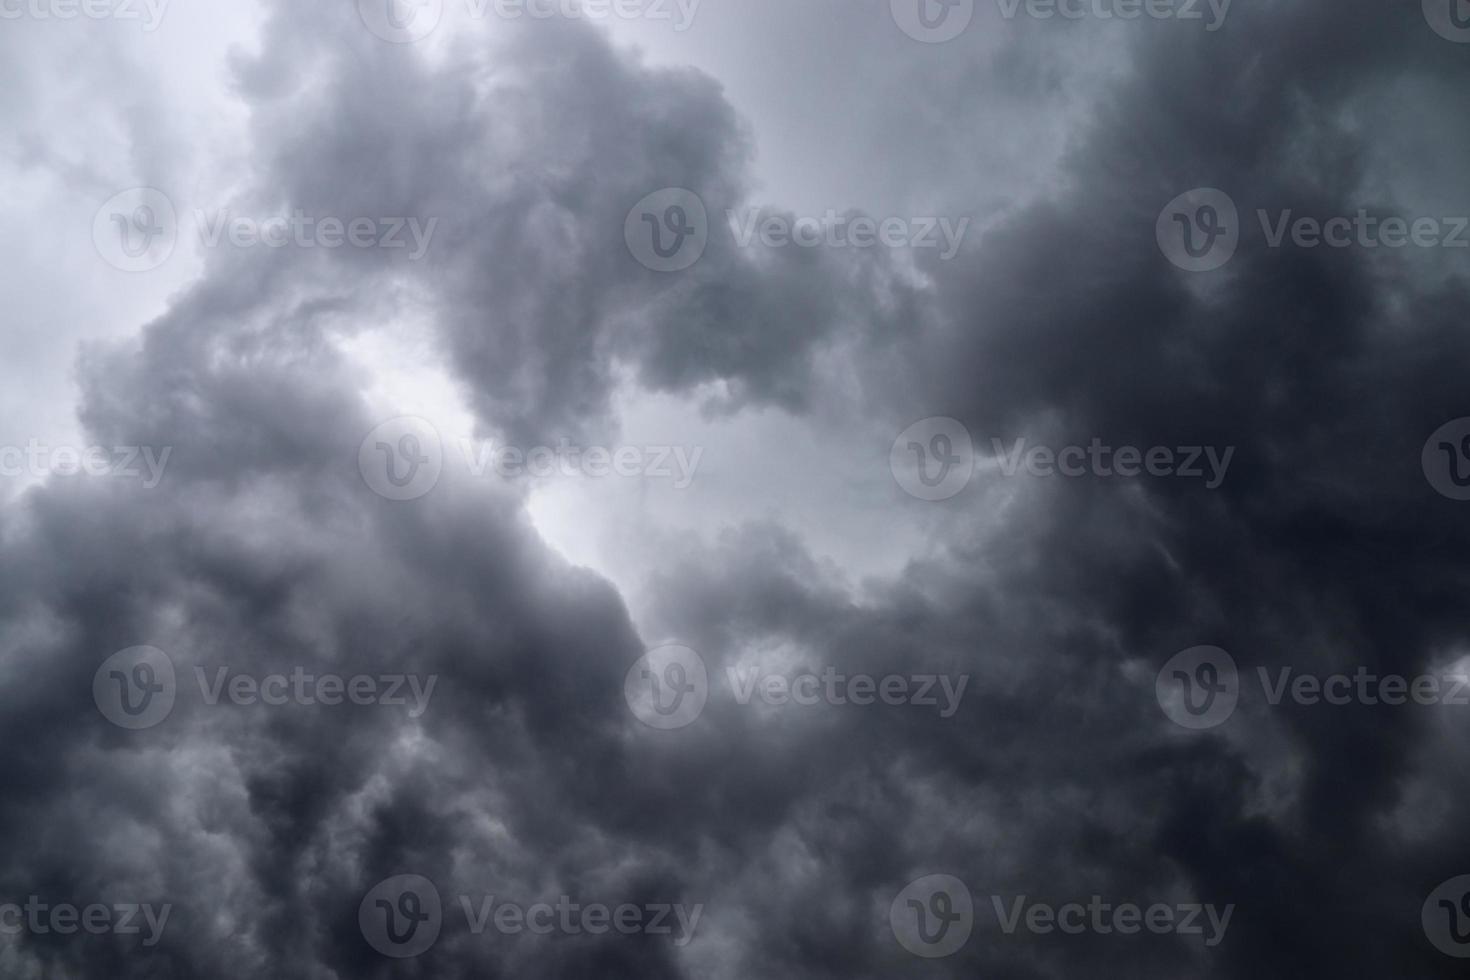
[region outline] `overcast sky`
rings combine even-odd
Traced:
[[[1470,385],[1470,0],[251,0],[0,0],[0,175],[6,383],[0,387],[0,735],[9,749],[0,823],[0,975],[27,979],[691,978],[1455,977],[1470,954],[1470,618]]]

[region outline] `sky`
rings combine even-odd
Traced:
[[[1470,628],[1461,603],[1470,537],[1470,183],[1470,1],[1458,0],[347,0],[0,0],[0,251],[7,384],[0,386],[0,730],[11,749],[0,813],[0,976],[30,979],[694,978],[1459,976],[1470,953],[1470,791]]]

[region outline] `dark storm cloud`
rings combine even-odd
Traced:
[[[451,364],[485,423],[521,440],[543,440],[600,424],[620,364],[655,389],[682,390],[716,380],[728,383],[722,408],[757,402],[804,409],[815,357],[844,330],[901,332],[911,291],[883,255],[793,249],[772,253],[741,251],[727,234],[725,212],[745,203],[750,138],[715,81],[690,69],[648,68],[577,21],[495,24],[495,31],[473,32],[435,65],[363,31],[350,9],[280,9],[268,27],[267,54],[238,68],[247,90],[259,99],[254,125],[269,169],[260,186],[314,213],[415,215],[440,220],[422,276],[422,303],[443,336]],[[688,187],[703,199],[711,224],[709,252],[696,267],[676,277],[639,267],[622,240],[623,219],[642,197],[666,187]]]
[[[14,861],[4,869],[5,893],[85,904],[93,900],[173,905],[166,941],[143,955],[123,937],[35,938],[10,954],[76,976],[386,976],[387,963],[364,944],[355,919],[358,900],[379,878],[408,869],[435,877],[448,894],[509,891],[527,901],[581,884],[603,899],[681,900],[680,875],[656,850],[629,864],[623,848],[602,848],[561,870],[551,857],[595,815],[594,781],[637,801],[617,773],[637,774],[612,736],[628,721],[619,683],[638,646],[619,601],[605,584],[560,564],[538,545],[512,499],[443,492],[434,511],[395,508],[369,494],[354,466],[358,442],[373,425],[333,344],[375,302],[391,301],[390,287],[323,257],[260,250],[212,256],[206,277],[145,330],[140,345],[90,351],[83,363],[83,416],[93,436],[173,449],[173,466],[160,490],[60,480],[30,494],[7,521],[7,632],[13,640],[5,716],[12,743],[35,745],[13,769],[4,811]],[[91,675],[107,652],[136,643],[166,649],[188,691],[195,666],[242,665],[255,672],[382,668],[440,676],[445,686],[422,724],[432,749],[402,748],[409,721],[387,710],[273,711],[181,701],[171,719],[149,733],[120,733],[90,703]],[[671,975],[669,946],[614,937],[561,953],[576,972],[604,964],[628,974]],[[336,213],[416,213],[388,182],[358,200],[318,198],[288,139],[279,167],[303,169],[291,199]],[[475,937],[449,936],[432,968],[439,975],[493,975],[517,954]],[[468,239],[526,217],[512,192],[502,215],[489,205],[458,233]],[[598,71],[637,77],[588,34],[570,41]],[[398,130],[374,148],[416,147],[411,167],[434,158],[424,134]],[[549,358],[506,352],[513,361],[539,366],[560,355],[555,339],[527,335]],[[523,112],[556,112],[558,100],[524,96]],[[527,382],[560,391],[563,367]],[[485,810],[505,829],[488,836],[478,811]],[[508,275],[485,250],[486,275]],[[462,145],[454,154],[468,168],[476,148]],[[464,846],[476,851],[459,867],[450,853]],[[303,153],[324,134],[306,132],[297,146]],[[496,133],[470,128],[471,139],[496,139]],[[557,424],[560,409],[535,402]],[[345,107],[326,99],[327,119]]]
[[[1449,962],[1424,944],[1418,905],[1436,883],[1458,872],[1466,856],[1454,830],[1469,803],[1429,761],[1464,733],[1463,722],[1382,706],[1282,709],[1242,746],[1170,739],[1115,755],[1090,733],[1100,713],[1150,725],[1158,708],[1117,687],[1119,662],[1138,657],[1157,668],[1173,651],[1202,642],[1230,648],[1245,671],[1291,665],[1299,670],[1420,674],[1466,641],[1457,595],[1466,521],[1426,484],[1418,459],[1425,438],[1446,420],[1464,415],[1467,297],[1463,263],[1446,268],[1427,250],[1268,250],[1254,210],[1292,207],[1301,215],[1406,214],[1367,170],[1396,132],[1380,89],[1400,86],[1428,102],[1415,107],[1447,129],[1441,153],[1458,145],[1468,63],[1409,7],[1351,8],[1316,3],[1237,11],[1227,31],[1186,39],[1157,30],[1136,47],[1135,76],[1104,95],[1097,129],[1072,157],[1073,188],[992,232],[973,263],[931,267],[949,330],[917,351],[912,384],[892,386],[906,415],[953,414],[967,424],[983,450],[1022,435],[1062,444],[1237,446],[1238,462],[1217,494],[1180,481],[1150,481],[1137,496],[1103,480],[1054,481],[1045,507],[965,561],[958,575],[1028,582],[1031,590],[999,603],[1009,619],[1044,605],[1108,627],[1106,646],[1059,638],[1037,650],[1033,711],[1042,712],[1058,691],[1084,691],[1099,664],[1110,669],[1089,710],[1048,714],[1089,762],[1089,792],[1114,794],[1127,814],[1127,833],[1099,835],[1088,817],[1060,818],[1054,801],[1027,811],[1026,823],[1061,820],[1042,850],[1092,840],[1092,854],[1069,846],[1049,871],[1045,853],[1027,857],[1035,890],[1142,892],[1130,879],[1173,866],[1196,895],[1239,904],[1229,943],[1189,972],[1226,976],[1286,972],[1448,974]],[[1224,187],[1240,204],[1244,238],[1234,261],[1205,283],[1163,261],[1153,240],[1154,218],[1171,197],[1194,186]],[[1400,835],[1406,791],[1419,778],[1439,788],[1432,826]],[[1005,975],[1059,976],[1096,962],[1088,945],[1050,947],[1050,966]],[[1041,786],[1057,786],[1054,753],[1036,748],[1027,768]],[[1259,796],[1288,759],[1286,802],[1264,807]],[[1080,866],[1106,867],[1106,884],[1084,884]],[[1389,153],[1399,178],[1417,161]],[[963,641],[990,657],[984,632]],[[1004,850],[1026,854],[1026,843],[1007,836]],[[1012,793],[1027,774],[996,782]]]
[[[748,138],[711,79],[641,65],[580,26],[552,24],[433,60],[365,33],[350,8],[278,6],[261,57],[236,60],[263,168],[241,202],[342,215],[439,215],[443,223],[422,266],[372,252],[223,251],[136,343],[91,349],[82,360],[82,419],[98,441],[174,447],[160,488],[55,478],[2,516],[5,740],[15,751],[1,813],[0,895],[174,905],[163,942],[145,951],[128,937],[25,937],[8,957],[77,977],[889,976],[918,968],[888,932],[888,903],[909,879],[942,871],[968,882],[982,920],[963,952],[925,968],[941,976],[1450,974],[1419,933],[1418,902],[1469,857],[1455,835],[1468,801],[1434,776],[1456,760],[1462,725],[1440,730],[1427,712],[1245,708],[1228,730],[1175,731],[1153,701],[1153,671],[1174,651],[1202,642],[1227,646],[1242,664],[1415,671],[1463,635],[1457,603],[1464,521],[1423,483],[1417,450],[1435,426],[1463,413],[1464,280],[1358,252],[1267,252],[1255,238],[1211,280],[1176,271],[1152,240],[1159,207],[1193,185],[1225,186],[1242,203],[1351,214],[1360,205],[1370,131],[1334,124],[1375,85],[1407,76],[1436,78],[1445,120],[1463,118],[1465,61],[1403,10],[1351,11],[1318,2],[1237,11],[1228,29],[1184,44],[1162,27],[1139,32],[1133,75],[1100,97],[1103,122],[1076,147],[1069,188],[1006,219],[952,264],[922,262],[922,290],[877,253],[742,253],[720,243],[688,274],[662,277],[634,264],[619,232],[633,202],[664,185],[697,188],[714,216],[746,200]],[[655,628],[702,653],[716,689],[698,721],[674,733],[641,726],[623,701],[623,677],[644,646],[612,586],[546,551],[514,495],[446,476],[435,494],[404,507],[371,495],[354,466],[360,439],[375,423],[339,341],[387,312],[430,322],[484,427],[533,438],[602,425],[619,358],[647,385],[679,391],[721,380],[732,400],[827,411],[823,356],[850,358],[872,413],[894,421],[952,413],[980,437],[1238,446],[1239,461],[1218,492],[1178,482],[1051,481],[1005,506],[1003,526],[982,531],[988,476],[948,507],[952,546],[895,577],[849,588],[786,527],[757,524],[672,553],[656,590]],[[167,650],[187,691],[196,666],[415,673],[440,678],[430,710],[209,705],[185,694],[165,723],[137,733],[108,724],[90,698],[93,673],[108,653],[139,643]],[[457,915],[458,895],[705,904],[700,942],[685,951],[655,937],[476,937]],[[989,896],[1234,903],[1237,916],[1219,949],[1178,937],[1006,936],[990,923]],[[726,672],[751,663],[841,672],[967,674],[970,688],[954,716],[890,706],[767,712],[729,697]],[[409,872],[433,878],[448,908],[440,942],[417,960],[388,961],[363,941],[356,906],[380,879]],[[1434,803],[1432,817],[1400,811],[1410,789]]]
[[[432,509],[405,509],[369,494],[355,467],[356,443],[372,424],[321,329],[343,310],[330,296],[298,300],[301,282],[264,275],[246,299],[207,281],[146,330],[142,347],[94,353],[87,362],[87,412],[98,434],[169,440],[178,461],[159,488],[60,479],[29,495],[7,525],[6,624],[14,639],[5,716],[12,743],[35,745],[13,769],[3,815],[15,859],[3,871],[6,894],[85,904],[94,900],[173,905],[163,943],[142,953],[124,937],[81,941],[38,937],[24,953],[74,976],[251,976],[388,975],[357,929],[356,904],[376,880],[408,869],[430,876],[451,894],[519,894],[525,901],[582,884],[604,899],[681,900],[681,882],[655,851],[629,865],[625,848],[598,848],[563,871],[553,857],[596,814],[595,780],[637,799],[615,775],[637,770],[610,736],[624,724],[620,679],[639,647],[619,600],[606,584],[550,558],[519,514],[516,500],[445,482]],[[420,723],[389,706],[208,705],[195,688],[194,671],[221,665],[263,674],[394,671],[438,679],[441,685]],[[144,732],[123,732],[102,719],[91,699],[92,675],[108,652],[138,643],[167,650],[179,675],[179,702],[166,721]],[[433,964],[446,975],[493,974],[504,951],[482,938],[449,936]],[[605,956],[656,976],[667,946],[593,942],[573,954],[579,970]],[[487,832],[488,813],[504,831]],[[243,285],[251,271],[231,268]]]
[[[582,27],[553,25],[436,68],[363,32],[352,11],[279,7],[261,58],[236,57],[241,90],[254,104],[260,176],[233,204],[244,213],[299,207],[316,214],[441,216],[434,260],[419,270],[380,252],[223,249],[207,255],[204,276],[132,343],[89,348],[81,362],[81,417],[93,439],[171,449],[168,477],[158,489],[55,478],[7,515],[8,730],[13,744],[35,745],[14,768],[2,818],[16,849],[0,876],[7,894],[57,903],[124,902],[171,908],[162,942],[141,950],[126,936],[29,935],[6,952],[18,975],[35,966],[70,976],[487,976],[520,973],[681,976],[677,948],[653,936],[503,943],[451,924],[422,967],[388,962],[363,941],[356,905],[378,880],[408,871],[431,877],[455,912],[458,895],[699,904],[699,823],[718,823],[720,798],[678,800],[661,772],[648,766],[620,682],[641,648],[619,599],[605,583],[550,556],[533,536],[515,497],[445,482],[428,508],[402,508],[371,496],[354,467],[358,441],[374,425],[337,344],[365,321],[424,303],[487,426],[546,435],[586,424],[606,408],[613,356],[622,353],[661,387],[731,379],[736,397],[797,403],[812,347],[862,304],[839,296],[836,286],[889,275],[879,264],[801,257],[792,267],[722,255],[682,288],[643,274],[621,243],[621,219],[640,196],[667,184],[697,185],[713,204],[740,199],[745,139],[713,82],[692,72],[644,69]],[[387,670],[437,678],[441,687],[420,721],[381,707],[203,704],[194,676],[223,664],[258,675]],[[131,733],[108,724],[91,701],[92,676],[108,653],[141,643],[165,650],[178,676],[179,703],[158,727]],[[794,308],[809,328],[792,332],[782,318]],[[666,826],[685,809],[682,833]]]

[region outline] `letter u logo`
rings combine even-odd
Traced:
[[[1461,441],[1458,448],[1451,442],[1444,441],[1440,442],[1438,447],[1446,456],[1448,460],[1448,474],[1451,481],[1456,487],[1470,487],[1470,472],[1462,471],[1461,464],[1462,460],[1470,462],[1470,436],[1466,436]]]
[[[1213,663],[1205,662],[1198,666],[1193,677],[1183,670],[1173,670],[1173,675],[1181,684],[1185,709],[1193,716],[1202,716],[1209,712],[1214,705],[1217,696],[1228,689],[1228,685],[1219,681],[1218,669]],[[1202,702],[1196,703],[1193,692],[1196,683],[1204,694]]]
[[[953,924],[960,920],[961,915],[954,911],[952,898],[947,892],[937,891],[931,896],[927,907],[917,899],[908,899],[908,907],[915,912],[915,919],[920,939],[927,944],[937,944],[943,941]]]
[[[689,682],[686,669],[683,663],[674,662],[667,665],[664,671],[663,682],[673,693],[672,704],[665,704],[659,677],[651,670],[643,670],[643,677],[649,680],[654,710],[664,717],[671,716],[678,712],[683,703],[685,696],[695,691],[695,686]]]
[[[407,30],[417,18],[419,12],[420,0],[386,0],[387,5],[386,16],[389,25],[396,30]],[[407,11],[406,17],[403,12],[406,7]]]
[[[650,212],[643,212],[642,220],[651,227],[652,247],[658,258],[669,259],[676,255],[690,236],[696,234],[697,230],[689,220],[685,208],[679,205],[671,205],[664,212],[661,226],[657,216]],[[665,228],[672,234],[672,245],[664,245],[663,232]]]
[[[410,432],[399,437],[396,456],[393,446],[389,443],[378,441],[375,447],[385,455],[386,477],[390,484],[397,488],[405,488],[412,484],[417,476],[421,465],[431,462],[430,457],[422,452],[422,447],[418,437]],[[408,468],[406,475],[399,475],[397,460],[397,456],[402,456]]]
[[[1454,941],[1459,944],[1470,944],[1470,927],[1462,927],[1461,920],[1462,912],[1466,919],[1470,921],[1470,892],[1461,897],[1458,908],[1450,900],[1440,900],[1439,905],[1447,914],[1450,934]]]
[[[908,449],[916,455],[919,479],[924,486],[932,488],[940,486],[949,476],[954,466],[962,462],[961,457],[953,451],[953,441],[947,434],[939,433],[932,437],[927,453],[924,444],[916,441],[909,442]],[[939,473],[935,476],[931,476],[927,462],[928,451],[932,453],[939,466]]]
[[[1209,254],[1220,237],[1227,231],[1221,223],[1218,210],[1212,205],[1206,204],[1198,208],[1193,220],[1183,214],[1174,214],[1174,221],[1180,226],[1184,249],[1190,258],[1202,258]],[[1195,236],[1196,227],[1204,236],[1204,245],[1197,244]]]
[[[118,213],[111,214],[111,219],[119,234],[120,247],[126,257],[139,258],[146,254],[156,238],[164,233],[165,229],[158,223],[153,209],[145,205],[141,205],[133,211],[131,217]],[[141,241],[135,243],[133,235],[135,229],[141,237]]]
[[[948,19],[953,8],[958,5],[958,0],[917,0],[918,4],[917,14],[921,24],[925,29],[934,30],[941,28]],[[933,12],[937,7],[937,14]]]
[[[1466,921],[1470,921],[1470,892],[1460,898],[1458,909],[1454,903],[1446,899],[1439,900],[1438,906],[1447,914],[1450,935],[1454,942],[1461,945],[1470,944],[1470,926],[1462,926],[1462,912]]]
[[[421,899],[416,893],[409,891],[400,895],[396,909],[387,899],[378,899],[375,904],[377,908],[383,910],[385,926],[388,938],[394,944],[406,944],[413,939],[421,923],[428,921],[430,915],[422,910]],[[406,924],[405,928],[400,928],[400,915]]]
[[[119,702],[121,710],[130,717],[140,716],[149,708],[155,695],[164,692],[164,685],[156,682],[156,675],[153,665],[148,663],[141,663],[134,666],[131,679],[121,670],[109,670],[109,677],[117,683],[119,691]],[[132,687],[138,688],[140,696],[136,704],[132,699]]]

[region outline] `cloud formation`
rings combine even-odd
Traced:
[[[87,343],[76,364],[86,444],[170,448],[160,482],[49,475],[0,510],[0,725],[13,752],[0,829],[11,843],[0,874],[0,959],[13,977],[885,977],[922,968],[944,976],[1451,974],[1456,962],[1425,938],[1424,901],[1470,861],[1456,834],[1470,801],[1455,783],[1465,723],[1455,706],[1270,703],[1257,672],[1420,674],[1461,669],[1460,557],[1470,526],[1420,466],[1426,438],[1462,414],[1466,273],[1452,249],[1271,248],[1257,214],[1449,216],[1470,208],[1446,161],[1460,149],[1467,61],[1413,10],[1304,2],[1235,9],[1219,32],[1168,22],[1019,21],[943,44],[942,77],[1004,78],[1016,89],[973,113],[948,88],[910,111],[959,121],[947,130],[891,116],[924,173],[977,138],[964,124],[1048,102],[1055,54],[1097,36],[1116,63],[1080,70],[1087,113],[1046,120],[1067,136],[1053,179],[1011,203],[960,179],[925,184],[933,215],[975,220],[958,250],[748,246],[728,234],[726,212],[801,218],[757,189],[759,133],[709,73],[660,65],[580,20],[447,22],[417,45],[375,37],[354,5],[267,4],[258,38],[233,50],[224,69],[246,117],[245,171],[225,200],[197,201],[152,127],[129,131],[138,170],[190,211],[439,220],[421,258],[389,248],[202,247],[196,275],[131,336]],[[364,442],[399,407],[364,365],[363,346],[385,335],[438,371],[476,434],[526,445],[619,437],[618,399],[629,391],[684,399],[689,411],[736,425],[775,412],[873,461],[884,511],[929,533],[897,575],[852,576],[780,512],[669,539],[638,600],[552,551],[530,517],[531,482],[477,478],[445,454],[433,491],[405,501],[376,494],[359,461],[430,465],[422,441]],[[990,448],[1020,438],[1048,446],[1232,447],[1220,485],[1145,476],[1007,477]],[[904,494],[871,436],[942,415],[974,437],[974,476],[941,502]],[[1229,722],[1189,732],[1160,711],[1157,672],[1176,652],[1208,643],[1232,653],[1241,695]],[[1182,271],[1155,241],[1160,208],[1198,187],[1221,188],[1237,208],[1239,247],[1215,272]],[[706,251],[678,273],[647,268],[624,239],[640,200],[667,187],[691,190],[707,210]],[[1028,904],[1230,909],[1210,931],[1005,928],[1018,897]],[[924,892],[917,941],[898,927],[905,887],[934,874],[962,883],[971,901],[967,942],[923,964],[923,915],[954,912]],[[64,930],[50,911],[26,920],[29,896],[54,905],[169,908],[152,945],[122,928]],[[631,694],[648,684],[654,712],[682,693],[702,699],[687,724],[649,725]],[[17,62],[8,118],[58,72],[38,59]],[[549,936],[483,916],[501,903],[556,911]],[[7,144],[7,167],[80,180],[24,140]],[[167,688],[167,716],[133,729],[125,720]],[[569,904],[610,909],[603,925],[560,916]],[[897,58],[927,49],[886,23]],[[226,697],[211,679],[237,674],[256,683]],[[792,78],[813,84],[827,67],[816,54]]]

